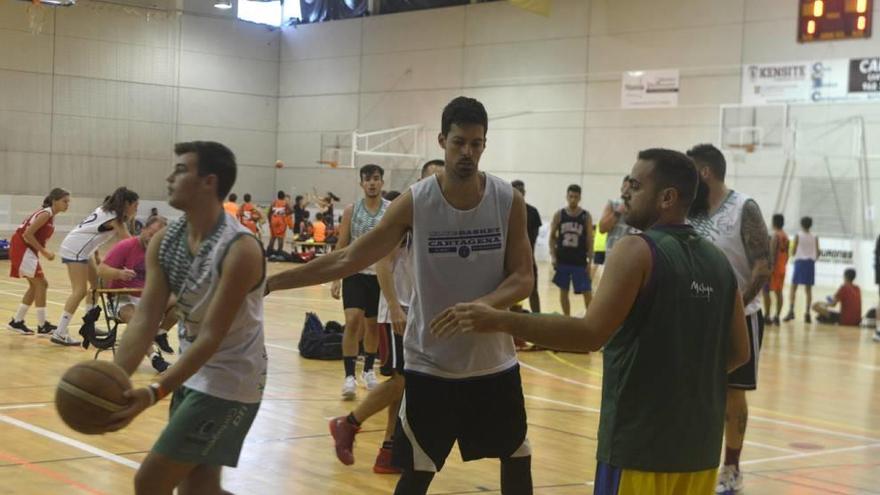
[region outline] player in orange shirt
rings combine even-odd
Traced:
[[[251,195],[247,193],[243,196],[244,202],[239,210],[238,217],[241,223],[259,237],[258,221],[263,217],[259,210],[255,205],[251,203]]]
[[[790,242],[788,236],[783,230],[784,222],[784,216],[781,214],[775,214],[772,219],[773,233],[771,240],[771,251],[773,258],[772,272],[770,280],[764,291],[764,307],[767,317],[766,324],[773,325],[779,325],[779,317],[781,313],[783,305],[783,289],[786,273],[786,268],[789,256]],[[775,313],[775,317],[771,317],[771,292],[776,294],[777,308]]]
[[[269,211],[270,235],[270,241],[267,250],[267,254],[270,255],[283,250],[286,231],[288,227],[286,218],[291,213],[291,208],[284,191],[278,191],[277,195],[277,199],[273,201]],[[278,246],[275,248],[276,240]]]
[[[315,221],[312,225],[313,234],[313,238],[315,242],[326,242],[326,233],[327,229],[326,225],[323,221],[323,214],[319,212],[316,214]]]
[[[237,195],[234,193],[230,193],[227,201],[223,203],[223,207],[226,213],[238,219],[239,213],[239,207],[237,203]]]

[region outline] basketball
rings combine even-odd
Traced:
[[[275,163],[275,167],[280,169],[284,167],[284,162],[280,160],[277,160]]]
[[[90,434],[105,434],[110,415],[126,407],[128,401],[123,394],[132,388],[131,381],[123,369],[109,361],[92,360],[79,363],[70,368],[62,377],[57,387],[55,401],[57,411],[65,423],[71,428],[81,433]]]

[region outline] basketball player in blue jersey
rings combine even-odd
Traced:
[[[378,338],[377,319],[380,296],[380,288],[374,266],[369,266],[357,273],[347,277],[340,284],[339,280],[332,281],[331,292],[332,298],[339,299],[341,285],[345,321],[342,348],[345,377],[342,390],[342,397],[346,400],[353,400],[356,396],[355,366],[359,349],[359,341],[363,338],[365,357],[362,378],[366,388],[371,391],[377,384],[374,368],[378,347]],[[344,209],[336,248],[344,248],[374,228],[382,218],[390,202],[384,199],[381,194],[384,183],[384,171],[379,165],[370,164],[362,166],[359,172],[360,184],[365,197]]]
[[[531,254],[526,228],[525,200],[508,182],[479,171],[479,162],[486,145],[487,113],[480,101],[460,96],[449,103],[443,111],[438,142],[445,152],[445,171],[417,183],[391,204],[379,225],[347,247],[305,265],[269,277],[266,292],[319,284],[358,272],[394,250],[408,232],[412,231],[412,268],[414,287],[404,340],[405,386],[393,448],[393,463],[403,470],[395,492],[399,495],[424,495],[457,440],[464,461],[498,457],[501,465],[501,492],[505,495],[532,494],[531,451],[527,437],[526,413],[518,363],[512,337],[501,333],[459,335],[452,338],[437,338],[430,333],[430,321],[445,314],[459,302],[478,302],[503,310],[528,297],[533,285]]]
[[[266,375],[267,361],[263,333],[263,297],[266,266],[261,243],[237,219],[225,213],[222,203],[237,178],[235,156],[227,147],[215,142],[191,142],[174,145],[177,161],[168,179],[169,204],[185,214],[151,239],[146,256],[146,282],[141,299],[113,360],[129,374],[133,373],[152,343],[171,295],[176,297],[181,358],[152,384],[125,393],[131,399],[127,408],[115,414],[111,430],[120,429],[168,394],[172,394],[168,424],[134,476],[136,495],[172,495],[176,487],[179,495],[229,494],[221,488],[221,467],[236,466],[246,436],[260,406]]]

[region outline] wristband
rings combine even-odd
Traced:
[[[148,387],[154,395],[155,399],[154,403],[159,401],[166,397],[168,393],[162,386],[159,382],[154,382]]]

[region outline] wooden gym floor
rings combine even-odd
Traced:
[[[880,349],[867,330],[816,325],[809,327],[800,322],[767,329],[760,361],[759,390],[750,394],[751,416],[743,458],[747,494],[880,494],[880,397]],[[316,287],[272,295],[266,301],[266,334],[270,361],[268,385],[259,415],[249,435],[238,468],[225,470],[224,487],[237,494],[391,494],[397,477],[372,474],[372,463],[382,438],[384,413],[370,419],[357,439],[355,466],[345,467],[335,459],[326,419],[349,412],[351,405],[339,399],[342,378],[341,363],[300,359],[296,349],[304,312],[316,310],[323,320],[342,320],[341,304],[329,298],[329,287]],[[0,329],[0,495],[131,494],[133,474],[166,422],[167,401],[147,411],[124,431],[101,436],[83,436],[66,428],[53,410],[54,388],[62,371],[78,361],[92,358],[92,352],[56,346],[43,339],[22,336]],[[601,356],[542,352],[521,353],[522,373],[527,400],[529,435],[534,450],[533,469],[535,494],[554,495],[592,493],[601,379]],[[487,460],[463,464],[455,451],[431,487],[433,494],[499,493],[498,461]],[[69,286],[65,269],[58,261],[43,264],[50,284],[48,312],[50,321],[57,323]],[[0,319],[5,327],[26,287],[25,282],[7,278],[8,261],[0,261]],[[556,292],[548,285],[548,266],[540,266],[541,299],[548,310],[558,309]],[[147,384],[154,375],[146,360],[133,378],[137,385]],[[270,264],[271,273],[285,268],[289,264]],[[873,304],[874,293],[866,293],[864,305]],[[35,327],[33,310],[29,311],[27,323]],[[573,300],[574,312],[581,311],[581,300]],[[817,290],[816,299],[825,298],[825,291]]]

